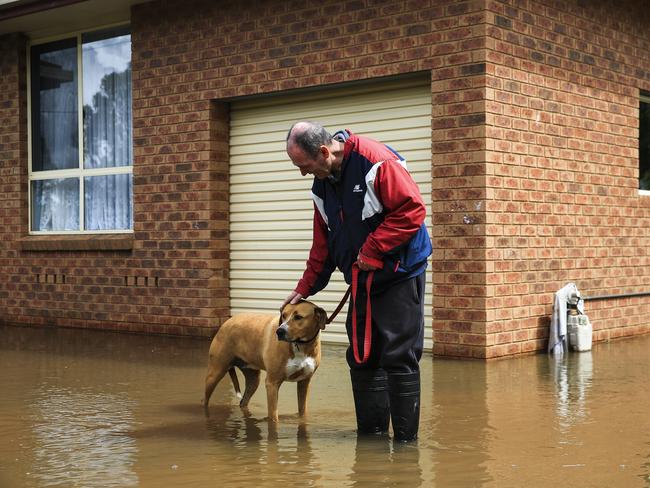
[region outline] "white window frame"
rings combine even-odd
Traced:
[[[129,26],[130,22],[104,25],[60,35],[29,41],[27,48],[27,99],[28,133],[28,235],[61,235],[80,234],[84,235],[105,234],[133,234],[135,229],[95,230],[83,230],[85,212],[84,183],[85,177],[98,176],[106,176],[124,174],[133,174],[133,165],[116,167],[87,169],[84,168],[83,105],[83,70],[82,47],[82,35],[93,32]],[[77,65],[79,69],[77,92],[78,118],[78,130],[79,138],[78,142],[79,166],[74,169],[53,170],[33,172],[32,167],[32,111],[31,88],[31,47],[71,38],[77,38]],[[32,231],[32,201],[31,196],[32,182],[37,180],[73,178],[79,178],[79,230]],[[133,213],[134,200],[131,204]]]
[[[639,101],[648,104],[650,104],[650,96],[649,96],[641,94],[639,96]],[[650,196],[650,190],[646,190],[638,189],[638,194],[642,196]],[[638,180],[641,177],[640,172],[639,173]],[[639,115],[639,122],[640,120],[640,113]],[[639,155],[639,160],[640,160],[640,153]],[[640,139],[640,135],[639,133],[639,137]],[[639,161],[639,165],[640,165],[640,161]]]

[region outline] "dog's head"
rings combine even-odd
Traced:
[[[315,337],[319,331],[325,328],[327,317],[325,310],[308,301],[303,300],[296,304],[286,304],[281,313],[280,324],[276,332],[278,339],[282,341],[293,342],[300,341],[304,342],[309,341]]]

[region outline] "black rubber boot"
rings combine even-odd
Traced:
[[[358,434],[383,434],[388,432],[389,423],[390,417],[388,387],[388,377],[386,371],[379,369],[375,370],[350,370],[357,422],[357,430]]]
[[[391,373],[388,375],[390,406],[390,410],[394,436],[394,440],[401,442],[407,442],[416,440],[418,432],[420,407],[420,371],[411,373]]]

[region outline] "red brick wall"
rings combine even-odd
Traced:
[[[485,351],[486,301],[486,285],[489,275],[485,264],[486,236],[484,223],[486,219],[486,159],[487,143],[485,121],[487,64],[486,59],[487,12],[483,10],[485,2],[473,3],[458,2],[447,7],[458,16],[441,20],[436,30],[440,35],[431,53],[437,54],[432,72],[432,196],[433,224],[432,235],[434,251],[432,259],[433,275],[433,331],[434,351],[436,355],[462,357],[480,356]]]
[[[638,118],[639,88],[648,88],[650,75],[648,16],[639,2],[526,1],[518,2],[488,1],[488,65],[486,118],[488,145],[487,192],[487,268],[493,272],[488,277],[487,297],[487,357],[545,349],[553,294],[567,282],[575,282],[584,296],[650,291],[650,275],[648,265],[650,197],[638,195]],[[595,341],[650,331],[647,316],[650,297],[616,300],[587,301],[586,308],[595,328]]]
[[[25,38],[17,33],[0,37],[0,308],[2,316],[11,309],[18,315],[22,314],[20,308],[16,308],[20,301],[21,275],[26,273],[27,266],[20,259],[14,239],[26,228],[27,216],[27,201],[25,197],[27,188],[27,161],[26,72],[26,63]]]

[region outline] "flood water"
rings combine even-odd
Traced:
[[[80,330],[0,327],[0,487],[250,487],[337,487],[341,486],[514,487],[574,486],[615,487],[650,486],[650,389],[647,384],[650,361],[650,335],[595,346],[592,352],[570,354],[564,362],[540,355],[487,363],[424,358],[422,362],[422,404],[420,438],[416,445],[394,445],[390,439],[357,439],[348,372],[342,347],[326,346],[309,397],[310,412],[306,424],[298,422],[295,384],[285,383],[280,391],[280,423],[275,430],[265,422],[266,400],[263,383],[251,402],[248,418],[240,411],[227,376],[213,393],[209,418],[200,406],[209,342],[204,340],[152,337]]]

